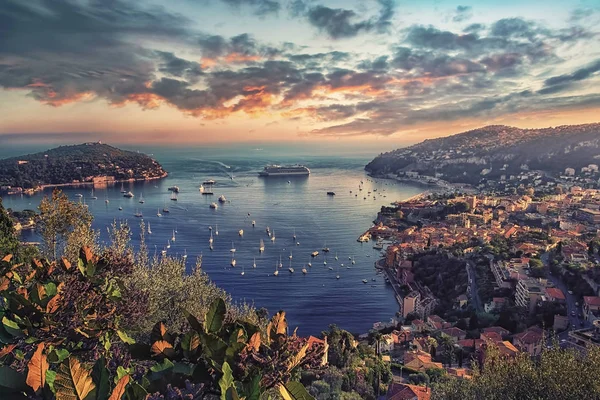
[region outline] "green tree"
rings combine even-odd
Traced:
[[[0,200],[0,258],[1,258],[8,254],[15,254],[19,246],[19,241],[14,228],[13,222],[9,215],[7,211],[3,206],[1,197]]]
[[[98,235],[92,230],[91,225],[93,219],[92,215],[84,204],[70,201],[66,195],[58,190],[54,190],[50,197],[45,196],[39,205],[40,219],[38,226],[42,239],[42,255],[54,259],[65,256],[71,261],[76,261],[79,249],[83,246],[90,246],[94,251],[97,247]]]

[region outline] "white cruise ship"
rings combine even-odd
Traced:
[[[300,165],[285,166],[275,165],[269,165],[264,167],[263,171],[259,172],[259,176],[295,176],[310,175],[310,170],[306,166]]]

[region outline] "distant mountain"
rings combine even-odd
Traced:
[[[484,177],[488,179],[497,179],[502,175],[513,175],[527,169],[543,171],[554,174],[562,172],[569,167],[577,170],[590,164],[600,164],[600,123],[581,125],[569,125],[539,129],[522,129],[514,127],[497,125],[489,126],[446,137],[427,140],[412,146],[381,154],[369,163],[365,168],[371,175],[381,176],[411,171],[428,176],[437,176],[446,181],[457,183],[477,183]]]
[[[78,145],[62,146],[42,152],[0,160],[0,185],[27,188],[33,188],[46,184],[62,184],[91,181],[95,177],[110,176],[117,180],[127,180],[132,179],[141,180],[158,178],[166,176],[166,172],[158,162],[145,154],[122,150],[103,143],[86,143]]]

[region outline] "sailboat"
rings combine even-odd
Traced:
[[[142,214],[138,209],[134,215],[135,217],[142,218],[143,216]]]
[[[172,236],[171,241],[174,242],[176,241],[175,231],[173,229],[173,233]]]
[[[239,236],[243,236],[244,232],[243,229],[240,229],[238,232]]]
[[[292,268],[292,262],[291,257],[289,263],[289,267],[288,269],[290,273],[294,273],[294,268]]]
[[[260,253],[264,252],[265,248],[264,242],[263,239],[260,239],[259,250]]]
[[[209,241],[209,245],[212,245],[213,241],[214,241],[212,233],[212,232],[211,230]]]
[[[166,201],[164,204],[163,211],[162,209],[163,213],[169,213],[169,210],[166,205]]]
[[[309,257],[309,261],[307,265],[310,267],[312,267],[311,259]]]
[[[293,258],[292,251],[290,251],[289,259],[291,260]]]
[[[160,210],[161,209],[157,208],[157,215],[156,213],[157,217],[162,217],[162,213],[161,215]]]
[[[230,250],[231,253],[235,253],[236,250],[234,246],[234,244],[232,241],[232,248]]]
[[[122,206],[119,206],[118,210],[119,208],[119,211],[121,211],[123,210]]]
[[[252,227],[255,227],[255,223],[256,224],[254,220],[252,220]]]
[[[244,266],[243,264],[242,266],[242,270],[241,274],[242,276],[245,275]]]
[[[218,237],[219,233],[218,228],[218,224],[216,224],[215,231],[215,235],[217,235]]]
[[[351,265],[352,263],[354,266],[355,262],[354,257],[352,257]]]
[[[177,226],[177,224],[174,231],[176,235],[178,233]]]
[[[124,194],[124,193],[128,192],[124,189],[124,185],[122,181],[121,190],[120,188],[120,193]]]
[[[277,265],[276,263],[276,268],[273,274],[274,276],[278,276],[279,272]]]
[[[295,227],[294,230],[293,237],[294,241],[295,241],[297,237],[296,234]]]
[[[271,237],[271,241],[274,242],[275,240],[275,231],[273,230]]]
[[[170,249],[171,245],[170,240],[169,241],[168,239],[166,248],[169,249]]]
[[[324,260],[323,264],[326,266],[327,265],[326,254],[324,254],[325,259]]]
[[[145,201],[143,197],[143,192],[140,196],[139,203],[141,203],[141,204],[145,203]]]
[[[234,267],[236,266],[236,261],[232,253],[231,266]]]
[[[182,256],[183,260],[186,260],[188,256],[187,254],[187,250],[185,248],[184,250],[184,254]]]
[[[338,257],[337,252],[336,250],[335,259],[336,260],[338,260]]]
[[[253,268],[256,268],[256,261],[254,256],[253,263]]]
[[[340,279],[339,271],[339,267],[338,265],[336,279]]]
[[[302,271],[303,274],[307,274],[307,272],[308,272],[306,268],[303,268]]]
[[[95,200],[99,197],[95,196],[93,187],[92,189],[90,199]]]
[[[150,225],[150,221],[148,224],[148,228],[147,230],[148,234],[152,234],[151,226]]]
[[[281,268],[283,265],[281,259],[281,254],[280,256],[278,266],[278,268]]]

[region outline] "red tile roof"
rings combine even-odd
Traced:
[[[565,296],[563,292],[558,288],[548,288],[547,287],[546,292],[550,297],[561,300],[565,300]]]
[[[600,297],[596,296],[584,296],[584,303],[589,306],[600,306]]]
[[[543,338],[543,329],[536,327],[531,327],[525,331],[514,335],[514,339],[516,339],[522,343],[527,344],[536,344],[540,342]]]
[[[389,387],[386,396],[386,400],[430,400],[431,396],[431,391],[428,387],[405,384],[397,383],[392,383]]]

